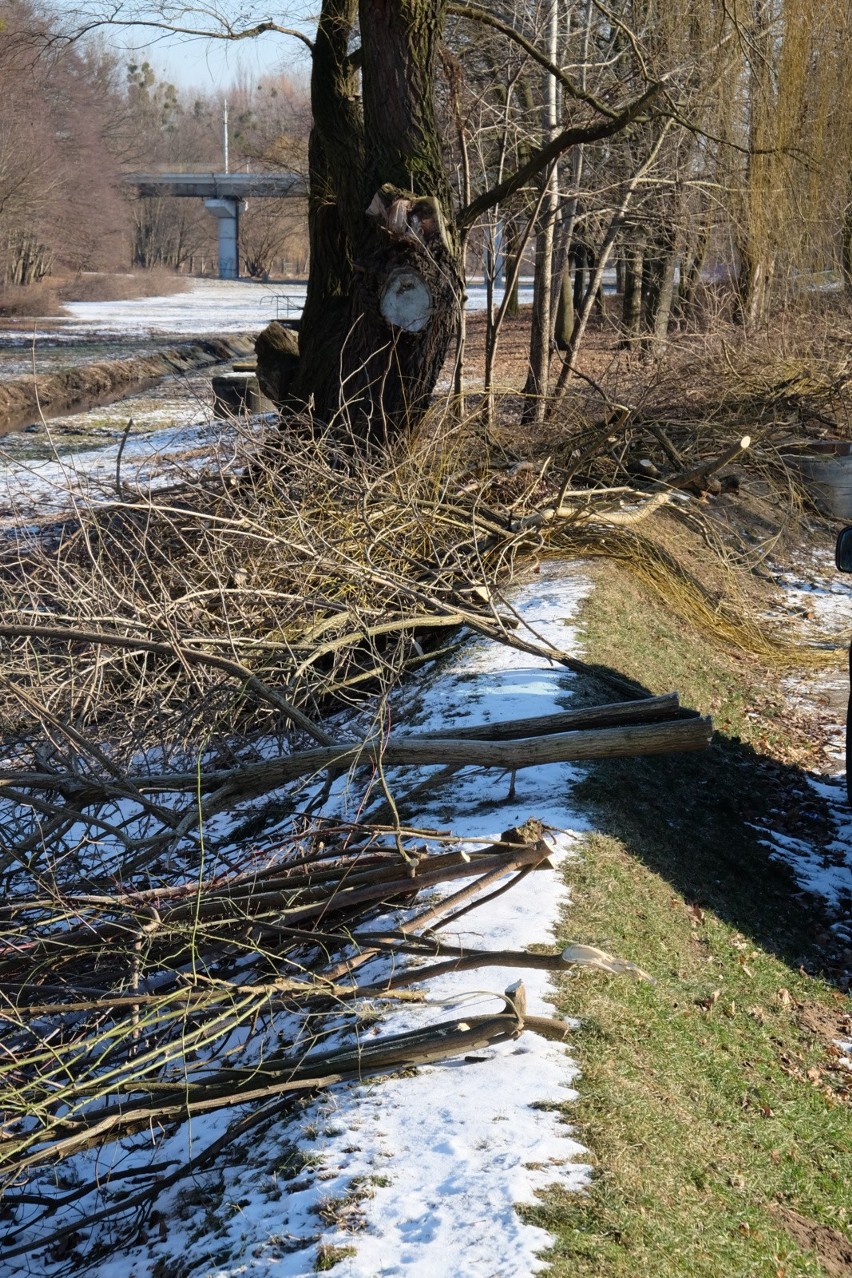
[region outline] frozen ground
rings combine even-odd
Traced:
[[[266,283],[194,279],[187,291],[169,296],[106,302],[82,302],[65,304],[69,317],[49,320],[51,344],[115,336],[121,338],[163,338],[260,330],[273,319],[297,318],[301,313],[305,296],[305,282]],[[24,323],[1,336],[4,342],[28,347],[43,329]],[[486,303],[485,288],[479,285],[468,285],[468,309],[482,309]],[[532,281],[522,280],[519,299],[524,303],[532,301]],[[502,293],[498,290],[495,300],[500,301]]]
[[[85,1269],[100,1278],[233,1278],[251,1272],[286,1277],[312,1274],[323,1249],[343,1249],[334,1271],[343,1278],[512,1278],[537,1272],[550,1237],[522,1221],[515,1205],[533,1201],[537,1190],[556,1180],[565,1189],[581,1190],[589,1178],[582,1151],[553,1107],[571,1099],[576,1070],[564,1047],[526,1033],[520,1040],[482,1051],[475,1058],[422,1067],[411,1076],[334,1087],[290,1122],[273,1122],[242,1156],[164,1194],[144,1241],[122,1246],[117,1257]],[[574,675],[483,640],[471,640],[438,677],[424,675],[407,689],[394,714],[422,728],[551,713],[571,700]],[[414,819],[419,826],[443,825],[450,809],[456,834],[488,837],[535,816],[550,826],[555,862],[570,861],[574,841],[586,822],[571,804],[572,766],[553,765],[519,772],[511,800],[505,776],[467,770],[432,792]],[[495,949],[554,944],[553,927],[569,893],[559,868],[533,872],[511,891],[473,911],[446,939]],[[428,984],[428,1001],[394,1013],[363,1031],[367,1037],[502,1007],[500,992],[522,975],[530,1011],[551,1015],[547,973],[490,968],[479,974],[456,974]],[[142,1137],[63,1165],[64,1184],[94,1185],[109,1163],[120,1168],[125,1188],[132,1187],[131,1167],[181,1163],[219,1136],[234,1114],[219,1113],[182,1127],[159,1146]],[[554,562],[513,595],[513,603],[543,636],[563,649],[577,649],[571,620],[589,585],[573,572]],[[70,1255],[7,1257],[2,1275],[80,1273],[98,1233],[88,1230]],[[70,1229],[95,1202],[92,1193],[50,1218],[49,1229]],[[329,800],[330,811],[346,814],[361,801],[342,781]],[[14,1233],[15,1246],[27,1239],[27,1219],[19,1218]],[[405,786],[425,778],[406,774]]]

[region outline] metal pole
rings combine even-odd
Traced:
[[[229,141],[228,132],[229,110],[229,105],[226,99],[224,106],[224,170],[225,174],[229,174]]]

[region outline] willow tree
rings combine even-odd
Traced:
[[[162,0],[164,7],[154,16],[125,8],[94,18],[90,11],[86,28],[105,23],[163,28],[236,40],[276,32],[300,39],[311,51],[312,136],[309,155],[309,284],[299,340],[298,362],[289,381],[287,404],[309,410],[320,424],[346,417],[357,435],[368,438],[388,438],[422,415],[458,330],[464,292],[462,237],[477,217],[537,177],[558,156],[578,144],[606,138],[627,127],[655,97],[656,86],[648,85],[630,101],[589,101],[525,32],[534,5],[491,4],[487,8],[450,0],[322,0],[315,35],[265,19],[259,22],[231,19],[217,6],[206,11],[199,5],[194,24],[191,7]],[[565,97],[582,105],[583,115],[559,130],[491,189],[479,193],[462,206],[454,198],[444,128],[436,107],[439,56],[451,20],[490,28],[557,76]],[[212,30],[201,20],[202,13],[214,14],[222,25]]]
[[[584,122],[559,130],[507,177],[459,208],[454,198],[436,100],[439,55],[449,17],[490,27],[522,47],[527,56],[552,69],[570,96],[573,82],[516,27],[489,9],[431,0],[324,0],[312,51],[309,223],[311,266],[291,400],[297,406],[307,405],[324,424],[344,414],[357,434],[380,439],[394,434],[422,415],[458,329],[464,294],[462,235],[477,218],[532,179],[570,147],[614,135],[640,115],[656,92],[653,84],[625,105],[593,104]]]

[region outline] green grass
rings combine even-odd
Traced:
[[[564,1112],[592,1153],[596,1173],[588,1195],[551,1191],[528,1216],[557,1237],[551,1257],[553,1278],[681,1278],[790,1278],[843,1272],[843,1235],[850,1225],[848,1170],[852,1141],[847,1073],[834,1068],[830,1037],[849,1001],[819,975],[823,958],[813,943],[820,923],[784,870],[770,862],[746,819],[805,793],[798,769],[767,756],[776,736],[788,758],[801,748],[784,727],[768,724],[773,695],[742,687],[742,663],[674,625],[626,579],[610,570],[586,608],[586,651],[591,660],[614,665],[629,636],[629,660],[619,665],[654,689],[678,687],[685,702],[707,709],[712,700],[739,739],[723,738],[705,755],[605,762],[590,769],[576,796],[597,821],[599,833],[588,835],[581,861],[568,867],[573,896],[559,940],[594,943],[636,962],[655,977],[654,985],[584,973],[563,983],[559,1010],[582,1021],[573,1043],[580,1064],[579,1099]],[[790,1209],[838,1234],[820,1239],[836,1245],[842,1267],[826,1269],[808,1243],[785,1229],[778,1210]]]

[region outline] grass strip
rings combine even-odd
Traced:
[[[569,865],[573,900],[564,920],[565,938],[613,948],[656,976],[655,985],[618,982],[585,972],[561,983],[558,1010],[581,1020],[574,1044],[580,1065],[579,1100],[564,1111],[592,1152],[595,1175],[587,1195],[552,1190],[527,1216],[557,1238],[550,1256],[553,1278],[710,1276],[784,1278],[852,1274],[848,1172],[852,1142],[850,1076],[832,1039],[842,1034],[849,1000],[821,974],[824,959],[816,944],[821,921],[783,868],[770,861],[748,819],[778,806],[807,822],[807,788],[799,768],[770,754],[798,757],[804,748],[796,733],[771,721],[775,698],[769,681],[744,687],[742,662],[666,617],[621,573],[608,566],[605,584],[590,597],[585,616],[587,654],[599,662],[621,653],[621,668],[652,686],[678,686],[684,703],[715,712],[730,730],[702,757],[592,764],[576,799],[592,809],[599,831],[587,837],[581,861]]]

